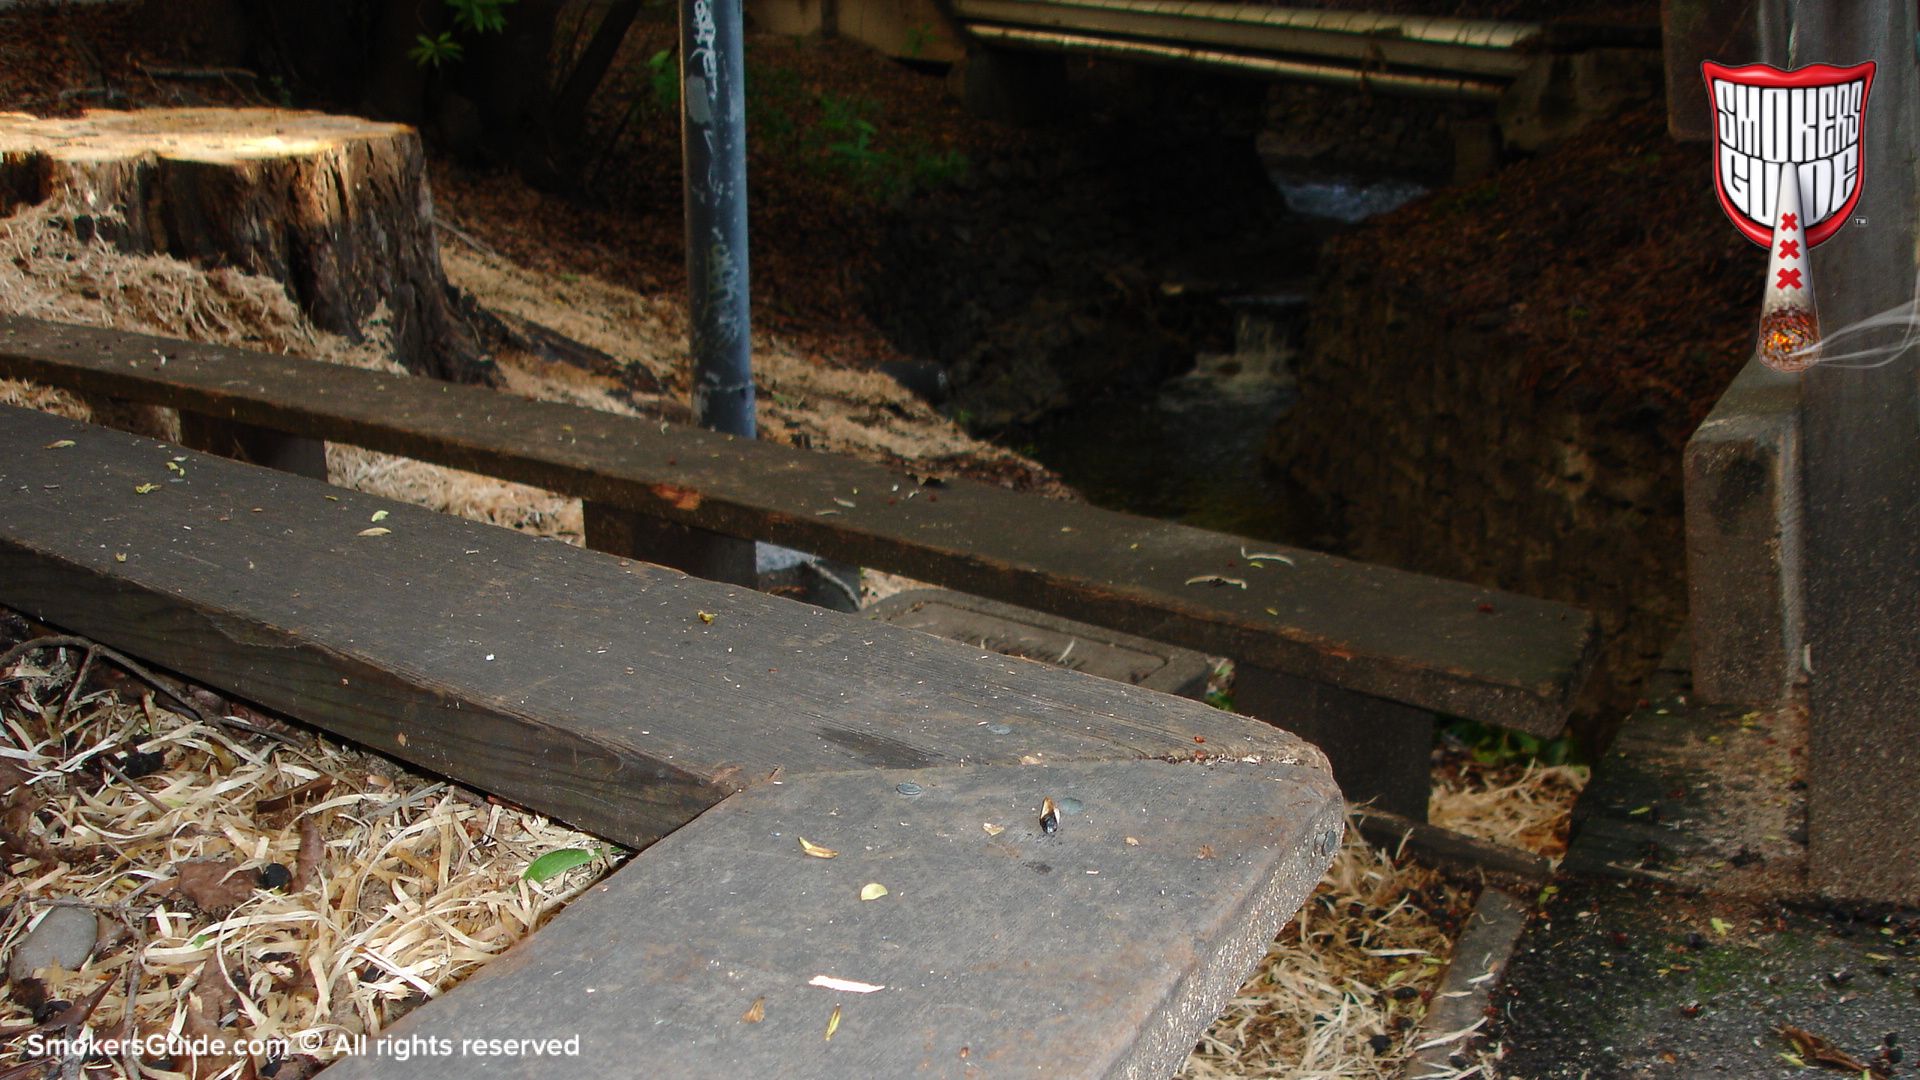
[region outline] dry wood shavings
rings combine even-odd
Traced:
[[[1248,587],[1245,580],[1218,575],[1208,574],[1187,578],[1184,584],[1188,585],[1205,584],[1217,586],[1234,586],[1243,590]]]
[[[1472,900],[1435,871],[1368,846],[1355,826],[1316,891],[1280,934],[1257,969],[1202,1038],[1178,1075],[1191,1080],[1261,1077],[1300,1080],[1397,1080],[1413,1052],[1426,1011],[1426,995],[1438,987],[1443,967],[1423,962],[1423,952],[1443,957],[1451,953],[1450,927],[1467,913]]]
[[[76,681],[87,650],[77,645],[0,657],[0,792],[11,788],[0,823],[13,873],[0,881],[0,953],[9,952],[50,903],[87,905],[112,928],[78,972],[46,971],[45,999],[93,1004],[74,1021],[103,1036],[118,1032],[131,1000],[133,1031],[202,1033],[224,1041],[282,1039],[315,1046],[322,1061],[346,1051],[351,1035],[375,1035],[405,1011],[456,982],[526,935],[592,878],[576,872],[543,884],[524,880],[522,872],[543,852],[598,846],[591,838],[507,807],[474,803],[373,757],[304,736],[268,738],[121,696]],[[265,1063],[209,1055],[172,1066],[208,1078],[214,1065],[254,1069]],[[29,1005],[0,999],[0,1031],[34,1023]],[[0,1075],[30,1062],[23,1045],[0,1041]],[[137,1063],[142,1075],[156,1075],[155,1062]],[[116,762],[119,776],[88,764]]]

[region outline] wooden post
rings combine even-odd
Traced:
[[[1349,801],[1418,822],[1427,821],[1434,715],[1418,708],[1251,665],[1238,664],[1234,691],[1236,711],[1265,720],[1314,744],[1327,756],[1336,781]]]
[[[1809,855],[1811,882],[1827,895],[1911,902],[1920,892],[1920,800],[1913,797],[1920,766],[1920,394],[1914,350],[1908,349],[1878,368],[1817,365],[1802,375],[1810,686]],[[1763,39],[1788,41],[1791,65],[1877,63],[1866,111],[1862,193],[1850,223],[1812,253],[1821,319],[1826,333],[1915,299],[1916,148],[1920,148],[1920,79],[1915,56],[1916,13],[1912,0],[1864,0],[1857,4],[1792,3],[1783,22],[1763,25]]]
[[[181,442],[184,447],[325,481],[328,476],[324,440],[292,436],[252,425],[183,410],[180,414]]]

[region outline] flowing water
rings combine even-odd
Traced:
[[[1025,432],[1023,447],[1097,505],[1262,540],[1325,547],[1332,539],[1284,484],[1263,467],[1262,450],[1271,430],[1295,405],[1296,393],[1289,367],[1305,317],[1304,296],[1254,292],[1236,295],[1223,295],[1222,317],[1236,323],[1234,353],[1197,356],[1194,369],[1142,394],[1109,397],[1081,405]],[[1281,165],[1270,172],[1294,216],[1321,227],[1350,225],[1403,204],[1427,190],[1407,179],[1315,173]]]

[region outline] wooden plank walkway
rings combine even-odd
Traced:
[[[852,460],[464,387],[230,349],[22,319],[0,320],[0,373],[86,392],[163,405],[301,436],[336,440],[532,484],[695,528],[772,542],[1160,640],[1421,710],[1459,716],[1545,735],[1557,734],[1594,655],[1595,623],[1583,611],[1553,603],[1294,549],[1268,549],[1290,561],[1258,560],[1240,538],[956,480],[929,487],[902,472]]]
[[[650,1075],[964,1075],[980,1065],[1069,1077],[1169,1073],[1332,860],[1345,812],[1319,752],[1284,732],[1194,703],[953,643],[30,411],[0,408],[0,602],[617,841],[651,848],[479,979],[417,1012],[400,1031],[465,1037],[581,1037],[581,1056],[358,1058],[341,1067],[345,1077],[508,1075],[558,1078],[645,1066]],[[806,985],[821,974],[887,986],[856,996]],[[1077,810],[1048,833],[1038,818],[1048,797]],[[806,857],[799,835],[840,851],[832,861]],[[857,898],[865,881],[886,883],[892,895],[867,904]],[[842,1026],[826,1040],[826,1018],[837,1003]],[[738,1019],[764,997],[764,1022]]]

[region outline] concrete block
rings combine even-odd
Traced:
[[[1800,671],[1805,621],[1802,580],[1800,380],[1750,361],[1689,441],[1684,458],[1686,549],[1695,692],[1706,703],[1770,704],[1779,700]]]

